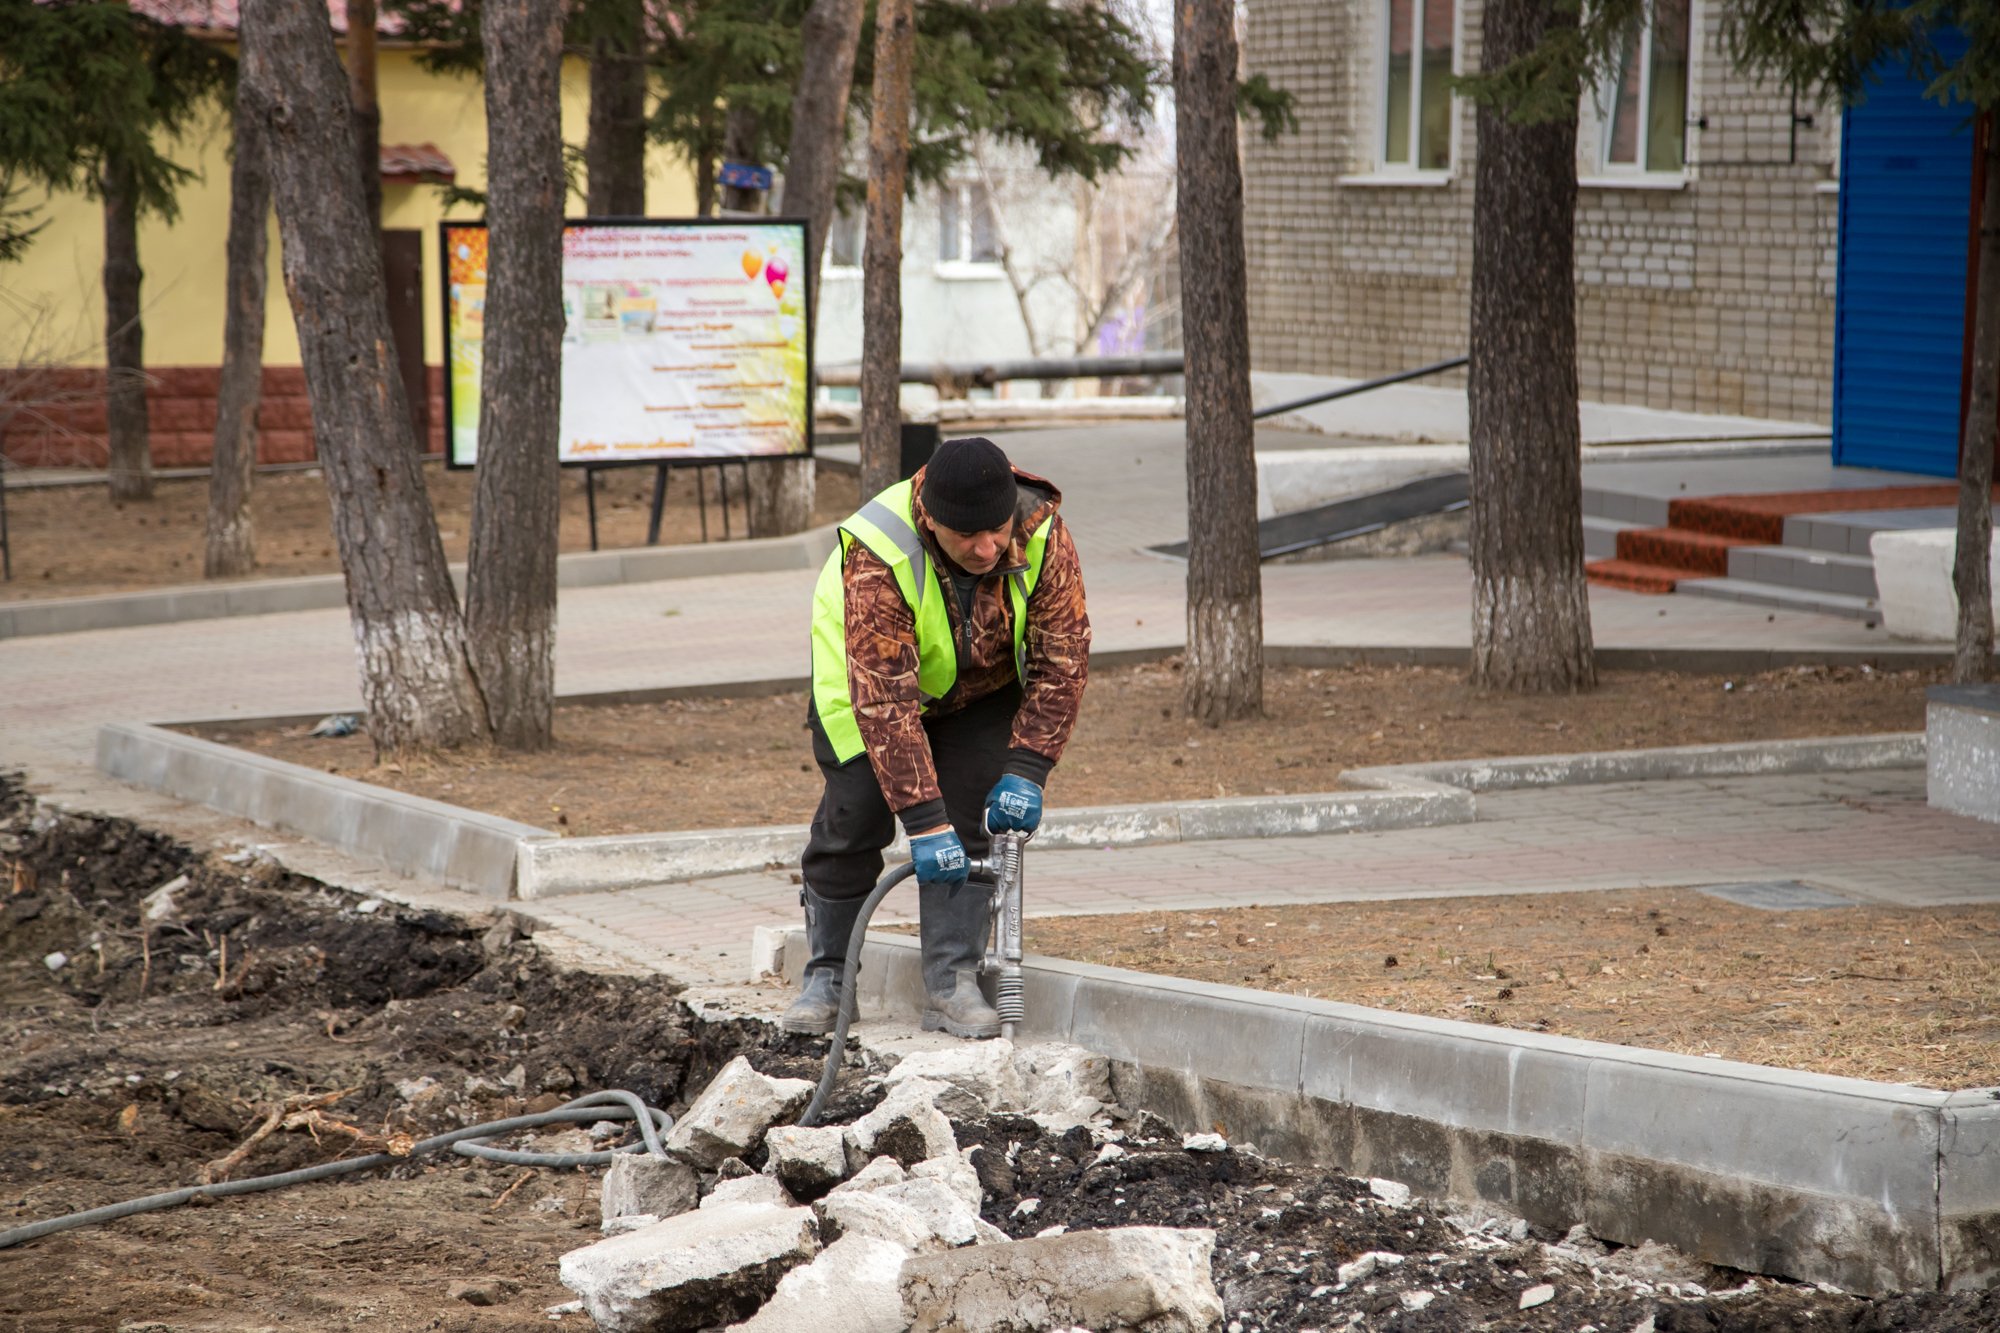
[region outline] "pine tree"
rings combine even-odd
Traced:
[[[147,212],[175,219],[177,190],[195,174],[165,154],[161,146],[193,129],[201,112],[227,94],[234,64],[220,48],[109,0],[0,1],[0,168],[0,176],[34,181],[53,191],[80,191],[105,205],[104,286],[111,494],[122,501],[150,498],[152,479],[144,386],[138,221]]]

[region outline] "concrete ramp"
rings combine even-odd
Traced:
[[[1469,504],[1469,478],[1466,472],[1451,472],[1414,479],[1396,486],[1268,518],[1258,524],[1260,558],[1272,560],[1378,532],[1402,521],[1466,509]],[[1186,540],[1149,547],[1154,553],[1185,560],[1189,546]]]

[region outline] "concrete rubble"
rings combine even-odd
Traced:
[[[765,1204],[736,1203],[687,1213],[567,1253],[560,1259],[560,1281],[580,1296],[597,1327],[610,1333],[687,1333],[753,1314],[770,1297],[785,1273],[811,1259],[821,1250],[815,1218],[809,1208],[782,1209]]]
[[[844,1126],[806,1127],[787,1125],[770,1128],[765,1137],[768,1168],[787,1189],[799,1199],[817,1199],[848,1176]]]
[[[866,1235],[848,1235],[834,1242],[811,1263],[791,1271],[780,1282],[770,1301],[748,1320],[731,1327],[731,1333],[897,1333],[907,1328],[900,1297],[900,1274],[910,1251],[894,1242]]]
[[[775,1177],[765,1175],[752,1175],[719,1180],[699,1205],[704,1210],[742,1204],[754,1204],[782,1208],[796,1207],[798,1203]]]
[[[658,1220],[694,1209],[699,1197],[699,1181],[694,1167],[674,1157],[656,1158],[649,1153],[625,1153],[615,1158],[605,1175],[600,1198],[601,1217],[608,1230],[617,1219],[649,1215]]]
[[[627,1154],[607,1171],[602,1208],[607,1239],[564,1256],[560,1272],[601,1328],[622,1331],[711,1327],[737,1319],[745,1330],[814,1327],[817,1333],[906,1328],[899,1276],[906,1259],[964,1248],[1005,1249],[1014,1242],[979,1215],[984,1193],[979,1172],[958,1148],[948,1106],[971,1118],[1005,1110],[1078,1125],[1100,1116],[1110,1090],[1104,1061],[1069,1048],[1017,1048],[1003,1040],[913,1052],[887,1074],[882,1102],[848,1126],[805,1127],[787,1123],[804,1108],[813,1084],[761,1075],[741,1056],[723,1068],[667,1134],[667,1160]],[[765,1166],[758,1174],[742,1160],[762,1147]]]
[[[767,1130],[774,1124],[795,1117],[809,1100],[815,1085],[803,1079],[772,1079],[754,1070],[746,1059],[739,1056],[726,1065],[671,1129],[664,1145],[671,1153],[699,1166],[714,1168],[730,1157],[739,1157],[762,1143]]]
[[[1078,1232],[1000,1245],[981,1245],[910,1259],[902,1271],[903,1305],[913,1333],[1018,1333],[1074,1324],[1093,1329],[1141,1329],[1148,1333],[1205,1333],[1220,1328],[1225,1308],[1209,1273],[1215,1233],[1206,1230],[1151,1227],[1131,1227]]]
[[[938,1108],[935,1098],[952,1090],[950,1084],[915,1077],[895,1085],[882,1103],[849,1126],[845,1139],[849,1163],[859,1166],[878,1156],[889,1156],[906,1167],[956,1150],[956,1143],[950,1119]]]
[[[1704,1298],[1706,1269],[1660,1246],[1608,1247],[1579,1226],[1559,1241],[1531,1239],[1522,1219],[1483,1207],[1444,1217],[1394,1180],[1333,1178],[1307,1198],[1275,1182],[1255,1150],[1214,1135],[1184,1136],[1112,1106],[1102,1062],[1081,1052],[992,1042],[913,1048],[876,1080],[883,1098],[851,1124],[808,1128],[785,1122],[802,1110],[804,1080],[769,1078],[733,1060],[667,1136],[676,1159],[620,1158],[605,1179],[606,1239],[564,1257],[560,1272],[600,1328],[629,1333],[727,1327],[733,1333],[807,1329],[814,1333],[1018,1333],[1055,1329],[1092,1333],[1245,1333],[1301,1300],[1327,1304],[1329,1317],[1416,1316],[1463,1308],[1471,1272],[1504,1282],[1507,1306],[1564,1308],[1612,1297]],[[1315,1229],[1344,1213],[1381,1245],[1348,1258]],[[1166,1190],[1127,1215],[1077,1207],[1081,1177],[1109,1208],[1126,1207],[1124,1191]],[[1242,1181],[1204,1205],[1164,1181]],[[943,1106],[963,1107],[967,1148]]]

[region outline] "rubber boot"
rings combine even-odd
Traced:
[[[850,937],[865,899],[842,900],[822,898],[808,888],[801,888],[801,900],[804,907],[808,947],[813,951],[805,969],[800,992],[779,1020],[782,1031],[807,1035],[827,1035],[835,1030],[839,1013],[841,981]]]
[[[919,887],[922,967],[927,999],[922,1021],[923,1031],[942,1030],[963,1039],[984,1039],[1000,1035],[1000,1015],[985,999],[978,986],[977,969],[983,957],[990,925],[989,892],[983,885],[969,884],[953,889],[938,884]]]

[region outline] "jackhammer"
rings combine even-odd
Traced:
[[[1008,831],[991,835],[991,855],[970,860],[970,879],[991,883],[987,945],[979,972],[997,975],[995,1007],[1001,1019],[1001,1035],[1011,1041],[1025,1016],[1022,936],[1024,849],[1032,834]],[[867,927],[874,911],[890,890],[914,873],[914,863],[906,862],[885,871],[863,904],[848,942],[840,990],[840,1005],[822,1077],[812,1100],[799,1123],[808,1127],[818,1125],[842,1063],[846,1033],[857,1011],[856,985]]]

